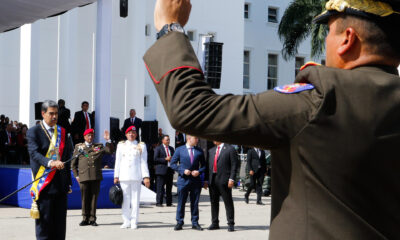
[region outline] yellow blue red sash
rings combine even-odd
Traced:
[[[53,160],[61,160],[61,159],[65,145],[65,130],[60,126],[56,125],[48,150],[46,154],[46,158]],[[49,169],[44,166],[40,166],[35,178],[34,179],[41,178],[34,182],[30,190],[31,196],[34,202],[39,199],[40,192],[51,182],[55,175],[56,171],[49,172],[55,168]],[[48,173],[50,172],[47,176],[43,177],[42,176]],[[56,157],[59,156],[59,159]]]

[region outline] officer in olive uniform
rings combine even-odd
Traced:
[[[155,12],[155,26],[159,31],[159,39],[145,54],[144,61],[172,125],[177,130],[209,139],[272,150],[272,219],[269,238],[273,240],[300,239],[400,239],[400,181],[398,151],[400,144],[400,80],[397,69],[400,63],[400,0],[330,0],[326,6],[327,11],[316,18],[316,23],[327,23],[330,30],[326,40],[326,66],[307,66],[297,75],[295,84],[281,87],[255,95],[236,96],[232,95],[218,96],[204,81],[204,77],[190,42],[181,29],[188,20],[191,7],[190,0],[175,1],[169,0],[157,0]]]
[[[100,190],[100,183],[103,178],[102,175],[102,158],[105,153],[112,153],[113,149],[110,139],[109,132],[105,130],[104,137],[107,143],[105,148],[102,143],[98,144],[93,143],[94,137],[94,129],[88,129],[83,133],[85,142],[76,145],[75,148],[74,154],[78,154],[79,149],[83,149],[88,155],[80,155],[79,158],[73,159],[72,164],[72,170],[76,179],[80,185],[82,201],[82,211],[83,221],[78,225],[83,226],[89,225],[97,226],[96,219],[97,198]]]

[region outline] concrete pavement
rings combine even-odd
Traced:
[[[222,199],[220,203],[220,230],[208,231],[206,228],[210,225],[211,217],[211,208],[209,200],[208,190],[203,189],[199,206],[200,214],[199,224],[204,228],[201,232],[191,229],[190,214],[190,205],[186,203],[185,223],[183,231],[174,231],[176,208],[176,197],[174,197],[174,207],[157,207],[153,205],[141,206],[138,228],[135,230],[119,228],[122,223],[121,209],[97,209],[97,218],[98,227],[86,226],[81,228],[78,224],[82,219],[80,210],[68,210],[67,225],[67,235],[66,239],[77,240],[85,240],[94,239],[98,240],[113,239],[118,240],[131,239],[148,240],[146,239],[156,240],[161,239],[166,240],[170,239],[177,240],[197,239],[208,240],[219,239],[217,240],[249,239],[268,239],[269,229],[270,203],[270,197],[263,197],[264,206],[256,205],[256,193],[250,194],[250,204],[244,203],[244,193],[238,189],[233,189],[233,194],[235,209],[235,232],[227,232],[227,225],[225,211]],[[29,209],[25,209],[4,205],[0,205],[0,233],[1,239],[9,240],[20,239],[28,240],[35,239],[34,220],[29,217]],[[175,186],[172,192],[176,192]]]

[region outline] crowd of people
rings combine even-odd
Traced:
[[[115,144],[110,140],[110,133],[106,130],[103,134],[107,144],[94,143],[94,122],[89,120],[91,115],[87,113],[87,102],[82,103],[82,111],[76,113],[72,126],[81,124],[83,130],[82,134],[78,133],[71,128],[72,135],[67,134],[68,130],[60,125],[60,117],[65,109],[53,101],[47,100],[41,105],[43,120],[29,130],[27,138],[32,171],[36,179],[45,178],[42,184],[33,184],[31,191],[33,198],[32,215],[36,220],[36,233],[38,239],[44,239],[49,236],[59,239],[65,238],[66,213],[67,207],[66,203],[67,195],[71,190],[72,183],[71,170],[80,187],[82,204],[82,220],[80,226],[98,226],[96,213],[98,196],[102,179],[103,157],[108,154],[115,154],[114,183],[120,184],[123,193],[122,210],[123,228],[137,229],[139,220],[139,203],[142,184],[156,192],[156,207],[163,207],[164,199],[167,207],[174,207],[172,197],[173,176],[177,172],[177,198],[176,223],[174,230],[178,231],[182,229],[184,224],[185,202],[190,198],[192,228],[196,230],[203,230],[199,223],[199,199],[202,188],[210,190],[210,199],[212,207],[212,222],[208,229],[212,230],[219,229],[219,198],[222,197],[226,208],[228,223],[228,231],[234,231],[234,205],[232,197],[232,189],[235,185],[237,170],[240,163],[236,149],[230,145],[219,142],[214,142],[215,146],[205,152],[199,145],[199,141],[197,137],[176,132],[176,149],[170,146],[170,137],[159,131],[161,143],[147,144],[139,140],[139,133],[141,119],[137,118],[134,109],[130,112],[130,117],[124,122],[125,139]],[[254,156],[248,154],[250,175],[264,175],[267,169],[265,154],[257,148]],[[51,168],[57,168],[53,175],[43,175]],[[258,193],[259,188],[255,181],[251,180]],[[261,199],[257,199],[257,204],[262,205]],[[81,118],[81,123],[75,122],[77,118]],[[76,143],[73,148],[72,137]],[[72,163],[66,161],[72,157]],[[250,189],[247,193],[247,203]],[[252,160],[257,163],[251,164]],[[257,177],[257,181],[262,178]]]
[[[29,158],[27,148],[27,142],[26,135],[28,128],[26,124],[16,121],[11,120],[6,116],[2,114],[0,117],[0,164],[29,164]]]

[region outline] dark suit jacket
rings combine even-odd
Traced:
[[[206,164],[203,151],[198,147],[195,146],[193,150],[194,156],[193,164],[191,164],[190,158],[188,150],[185,145],[176,149],[176,150],[171,160],[171,164],[170,165],[172,169],[176,171],[179,175],[177,183],[178,186],[183,186],[190,183],[195,182],[201,184],[201,179],[200,175],[204,173],[206,169]],[[191,176],[193,175],[188,176],[183,173],[187,169],[192,171],[197,169],[201,174],[196,177]]]
[[[8,135],[6,131],[4,130],[5,131],[0,131],[0,148],[4,148],[6,145],[4,144],[8,143]],[[16,136],[15,132],[11,132],[11,141],[12,143],[16,143]]]
[[[155,174],[158,175],[165,175],[167,174],[168,166],[168,161],[164,160],[167,156],[166,151],[163,144],[162,144],[158,146],[157,146],[154,151],[154,156]],[[174,154],[174,148],[170,146],[169,147],[169,151],[171,155],[171,158]]]
[[[76,113],[75,111],[74,119],[71,126],[73,135],[74,134],[78,134],[80,139],[81,137],[83,140],[83,134],[86,128],[86,120],[83,111],[77,111]],[[88,112],[88,116],[90,120],[91,128],[95,129],[94,128],[94,123],[92,115]]]
[[[50,143],[47,136],[43,130],[40,125],[36,125],[28,130],[27,134],[28,146],[28,150],[30,157],[30,163],[34,177],[35,177],[41,165],[47,167],[50,159],[45,157]],[[69,188],[72,184],[71,180],[70,167],[70,163],[66,163],[63,170],[56,170],[56,174],[51,182],[43,191],[44,191],[50,194],[65,193],[69,192]],[[72,148],[71,140],[66,134],[65,146],[63,154],[60,160],[64,161],[69,160],[72,154],[73,149]]]
[[[68,108],[62,107],[63,108],[59,108],[59,115],[57,124],[64,128],[69,134],[71,131],[71,125],[69,121],[70,115],[70,110]]]
[[[247,167],[248,171],[253,171],[256,173],[260,171],[260,174],[264,174],[266,171],[266,158],[264,150],[260,149],[261,153],[261,156],[259,157],[256,150],[253,148],[252,148],[248,150],[247,155]]]
[[[227,184],[230,178],[235,181],[236,177],[236,172],[238,160],[238,156],[236,150],[230,145],[225,143],[222,149],[220,149],[220,153],[217,160],[217,172],[215,177],[215,181],[220,184]],[[217,148],[217,145],[209,150],[207,165],[208,167],[205,176],[205,180],[211,185],[213,180],[212,176],[214,167],[214,160]]]
[[[134,126],[135,126],[138,137],[138,139],[136,140],[140,141],[140,129],[142,125],[142,119],[135,117],[135,120],[133,124],[131,122],[130,118],[125,119],[124,124],[121,130],[125,136],[125,133],[126,129],[133,125]]]

